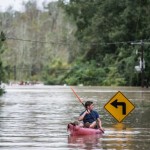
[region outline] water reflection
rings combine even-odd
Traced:
[[[95,148],[95,147],[99,148],[97,147],[101,148],[101,144],[100,139],[102,136],[101,134],[97,134],[95,135],[78,136],[68,136],[68,143],[70,148],[75,148],[73,149],[77,148],[80,149],[91,150]]]
[[[121,130],[125,130],[126,129],[126,125],[122,123],[115,123],[117,124],[113,125],[114,129],[119,130],[117,131]]]

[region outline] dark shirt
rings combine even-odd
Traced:
[[[99,114],[96,112],[98,111],[92,110],[90,113],[85,115],[83,119],[84,124],[85,123],[87,122],[91,123],[97,120],[98,117],[99,119]],[[85,111],[84,111],[79,115],[81,116]]]

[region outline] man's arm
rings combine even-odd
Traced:
[[[102,126],[100,118],[97,118],[98,122],[99,129],[100,128],[102,128]]]
[[[84,113],[79,116],[78,120],[81,121],[83,120],[86,114],[89,114],[89,112],[85,111]]]
[[[104,128],[103,130],[100,118],[97,118],[99,128],[104,134]]]

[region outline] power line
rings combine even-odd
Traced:
[[[63,42],[57,41],[59,42],[50,41],[46,42],[48,41],[40,41],[27,39],[15,38],[10,37],[6,37],[6,39],[11,40],[21,41],[25,42],[36,43],[40,43],[45,44],[43,43],[48,44],[59,44],[66,45],[70,45],[70,44]]]
[[[57,44],[66,45],[70,45],[71,42],[72,42],[74,41],[69,41],[65,42],[57,41],[58,42],[52,41],[41,41],[26,39],[18,38],[6,37],[6,39],[11,40],[21,41],[33,43],[40,43],[45,44],[43,43],[48,44]],[[122,41],[108,42],[99,42],[101,43],[95,42],[87,42],[83,41],[85,42],[82,41],[81,43],[86,43],[96,45],[112,45],[127,44],[131,44],[132,46],[132,43],[139,43],[142,41],[140,40],[136,40],[134,41]],[[145,39],[143,40],[144,44],[150,44],[150,39]]]

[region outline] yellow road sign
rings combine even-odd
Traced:
[[[123,120],[135,107],[119,90],[108,102],[109,103],[106,103],[104,107],[118,122],[122,122]]]

